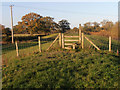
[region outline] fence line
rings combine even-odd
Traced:
[[[92,37],[91,35],[90,40],[88,36],[84,35],[84,33],[81,33],[81,29],[79,25],[79,31],[78,36],[76,35],[77,36],[73,36],[67,35],[69,36],[64,35],[64,33],[59,33],[59,35],[57,35],[56,39],[54,35],[54,39],[53,36],[51,38],[47,37],[48,38],[44,37],[46,38],[43,37],[42,39],[39,35],[38,38],[39,39],[34,39],[29,43],[31,44],[25,43],[22,44],[21,42],[20,45],[18,41],[14,42],[16,43],[11,45],[13,46],[9,46],[11,50],[12,47],[12,50],[16,50],[17,56],[19,56],[20,52],[19,54],[19,50],[21,52],[20,48],[21,50],[21,46],[22,48],[23,49],[22,45],[23,47],[24,45],[26,49],[26,47],[37,46],[38,44],[37,51],[42,52],[42,48],[41,47],[42,43],[47,43],[46,42],[46,41],[50,41],[53,40],[53,41],[50,45],[46,50],[49,50],[57,40],[58,38],[59,40],[59,45],[61,48],[68,49],[75,49],[76,47],[76,45],[80,45],[80,46],[82,49],[87,47],[90,48],[91,48],[91,47],[95,49],[96,48],[98,50],[103,50],[104,48],[104,51],[107,45],[107,50],[111,52],[112,50],[112,49],[116,52],[117,52],[117,55],[119,55],[119,51],[116,47],[116,49],[113,49],[114,47],[110,47],[112,46],[112,38],[113,37],[109,36],[109,39],[105,39],[107,38],[103,39],[99,38],[98,39],[99,40],[103,40],[103,44],[102,42],[101,44],[102,41],[99,42],[101,43],[99,44],[95,45],[96,41],[95,42],[94,44],[94,40],[96,40],[96,37],[95,39],[93,35]],[[86,41],[84,41],[87,40],[87,43],[90,43],[86,45]],[[6,47],[2,48],[4,49],[5,48],[6,51],[7,47]],[[32,43],[31,43],[32,41],[36,41]],[[44,42],[41,43],[41,41],[42,41]],[[69,45],[68,46],[68,47],[65,46]],[[78,37],[78,41],[77,39]],[[85,38],[85,40],[83,39]]]

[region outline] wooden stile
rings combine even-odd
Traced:
[[[17,41],[15,42],[16,46],[16,50],[17,56],[19,56],[18,47]]]
[[[58,35],[50,46],[49,46],[47,50],[49,50],[57,40],[59,37],[59,35]]]
[[[62,48],[64,48],[64,34],[62,32]]]
[[[86,39],[87,40],[98,50],[100,50],[94,43],[85,36],[84,36]]]
[[[69,47],[64,47],[64,49],[72,49]]]
[[[61,34],[60,32],[59,34],[59,44],[60,48],[62,45]]]
[[[73,45],[73,43],[64,43],[64,45]]]
[[[109,50],[111,53],[111,36],[109,36]]]
[[[39,52],[41,52],[41,47],[40,36],[38,38],[39,48]]]

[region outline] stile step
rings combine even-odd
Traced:
[[[66,37],[78,38],[80,36],[63,36]]]
[[[78,40],[64,40],[67,41],[80,41]]]
[[[69,47],[63,47],[66,49],[72,49]]]
[[[73,45],[73,43],[65,43],[65,45]]]

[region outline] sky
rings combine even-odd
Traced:
[[[71,28],[80,26],[79,25],[79,24],[83,24],[82,25],[87,22],[92,22],[97,21],[95,22],[100,22],[105,19],[115,22],[118,21],[118,2],[2,2],[2,14],[1,13],[0,15],[2,15],[2,23],[4,25],[7,27],[11,27],[11,20],[10,13],[10,9],[9,5],[14,5],[13,8],[13,24],[16,25],[18,21],[21,21],[22,16],[31,12],[33,12],[41,15],[42,16],[49,16],[54,18],[54,22],[55,20],[58,24],[58,20],[59,21],[63,19],[67,19],[70,24]]]

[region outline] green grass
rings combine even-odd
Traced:
[[[118,77],[120,76],[118,71],[120,66],[119,56],[117,56],[116,51],[118,44],[116,40],[112,40],[112,50],[114,51],[110,52],[108,50],[108,40],[106,37],[94,36],[86,35],[89,39],[95,43],[101,50],[99,51],[93,49],[92,44],[90,49],[90,44],[86,39],[84,44],[85,48],[83,49],[79,46],[78,45],[76,50],[66,50],[60,49],[58,45],[58,40],[56,44],[48,51],[46,51],[46,50],[55,38],[56,34],[52,35],[42,37],[43,41],[41,41],[42,45],[42,53],[40,53],[39,54],[37,41],[33,42],[30,42],[26,43],[26,42],[18,44],[19,48],[19,52],[20,56],[18,58],[16,55],[15,46],[11,49],[4,49],[8,47],[9,46],[5,45],[3,47],[3,53],[2,55],[5,65],[3,65],[3,69],[2,76],[3,76],[2,81],[3,85],[1,86],[4,88],[86,88],[84,87],[91,88],[99,88],[97,87],[104,88],[118,88]],[[67,35],[73,35],[72,33],[71,33]],[[74,35],[77,35],[75,32]],[[9,47],[11,47],[10,44]]]
[[[99,88],[97,87],[106,88],[117,88],[118,86],[118,75],[119,77],[118,71],[118,67],[120,63],[119,61],[119,57],[114,54],[115,53],[103,52],[98,52],[91,50],[81,50],[80,52],[76,52],[72,51],[73,52],[57,49],[59,50],[53,50],[49,52],[40,53],[34,54],[33,55],[21,58],[17,58],[12,61],[9,62],[8,66],[3,68],[3,78],[2,84],[3,82],[3,88],[86,88],[84,87],[93,88]]]

